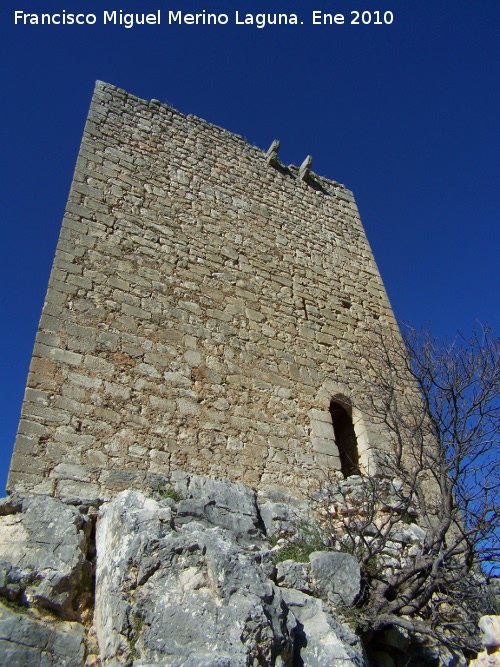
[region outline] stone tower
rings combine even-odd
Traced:
[[[338,468],[346,475],[373,470],[379,435],[357,402],[351,375],[362,350],[369,350],[372,332],[382,324],[396,330],[394,317],[350,191],[343,186],[312,173],[307,158],[300,169],[281,165],[275,144],[267,154],[225,130],[152,101],[145,101],[99,81],[92,99],[35,344],[7,489],[89,498],[131,486],[140,487],[177,468],[204,475],[221,475],[256,487],[274,484],[304,491],[319,469]]]

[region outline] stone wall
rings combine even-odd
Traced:
[[[340,393],[351,400],[363,471],[368,471],[378,435],[356,404],[356,388],[351,381],[352,370],[359,367],[360,352],[369,349],[372,332],[380,325],[395,329],[394,317],[349,189],[311,173],[304,181],[296,167],[269,164],[264,153],[241,138],[195,117],[184,115],[155,101],[147,102],[99,81],[92,100],[37,335],[7,489],[88,498],[129,486],[140,486],[147,475],[179,469],[203,475],[220,475],[258,487],[272,483],[304,490],[320,467],[340,467],[329,408],[331,399]]]

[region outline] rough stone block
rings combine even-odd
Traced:
[[[3,502],[0,514],[0,560],[5,561],[23,574],[18,577],[19,595],[38,606],[51,609],[68,619],[74,619],[77,615],[77,606],[78,598],[86,585],[90,586],[90,565],[86,560],[87,537],[90,531],[90,521],[76,509],[67,506],[55,499],[47,496],[18,496],[14,494]]]
[[[311,565],[311,575],[317,590],[323,593],[334,604],[352,605],[360,592],[360,567],[355,557],[347,553],[327,552],[313,552],[309,558]]]
[[[73,622],[60,622],[52,624],[48,624],[25,615],[17,614],[0,603],[0,667],[83,667],[85,659],[84,628],[81,624]]]

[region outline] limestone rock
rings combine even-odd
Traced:
[[[284,538],[290,541],[298,540],[308,542],[313,540],[318,541],[321,531],[316,521],[312,518],[308,503],[282,491],[267,489],[258,493],[259,509],[267,536],[273,538]]]
[[[470,661],[470,667],[500,667],[500,616],[488,615],[480,618],[478,625],[482,633],[482,640],[486,650],[478,654],[477,659]]]
[[[478,625],[482,633],[482,640],[485,647],[490,648],[496,647],[500,649],[500,616],[491,615],[487,615],[480,618]]]
[[[352,605],[360,591],[360,567],[355,557],[347,553],[331,552],[313,552],[309,557],[311,564],[311,573],[317,589],[327,597],[334,604]]]
[[[358,637],[345,626],[337,622],[322,601],[296,590],[290,589],[283,589],[283,596],[287,605],[298,621],[298,625],[295,631],[295,645],[300,648],[300,658],[304,667],[365,667],[366,663],[363,650]]]
[[[477,658],[469,663],[469,667],[500,667],[500,652],[496,652],[490,655],[486,650],[478,654]]]
[[[218,478],[209,478],[178,472],[173,472],[172,479],[184,499],[179,502],[177,522],[187,522],[193,520],[201,521],[211,525],[216,525],[231,531],[237,538],[251,540],[262,536],[259,526],[260,521],[257,508],[255,492],[246,485],[239,483],[231,483],[228,479]]]
[[[184,497],[176,503],[172,498],[154,499],[136,490],[123,491],[101,507],[96,530],[96,552],[93,545],[90,518],[84,512],[48,496],[16,496],[0,501],[0,595],[6,602],[0,605],[0,667],[170,667],[324,667],[334,665],[361,667],[365,665],[360,643],[348,628],[338,623],[323,601],[310,596],[310,564],[287,561],[274,566],[254,492],[244,485],[179,473],[169,480]],[[87,554],[96,556],[95,614],[91,628],[80,614],[84,600],[89,604],[91,573]],[[48,615],[43,606],[56,613]],[[79,616],[81,623],[71,622]]]
[[[128,491],[120,494],[110,503],[103,507],[97,533],[96,627],[103,665],[113,667],[120,665],[165,664],[183,666],[243,667],[248,664],[291,665],[291,640],[287,627],[288,611],[282,601],[280,592],[259,568],[255,559],[241,548],[229,531],[218,526],[208,527],[196,521],[174,526],[161,503],[147,498],[138,492]]]
[[[292,560],[285,560],[277,564],[277,571],[276,582],[282,587],[296,589],[306,593],[312,593],[311,586],[309,582],[310,566],[308,563],[299,563]]]
[[[80,624],[72,622],[64,622],[54,623],[50,625],[21,614],[17,614],[0,603],[0,667],[82,667],[85,656],[84,635],[83,628]]]
[[[11,601],[15,600],[51,609],[67,619],[74,620],[77,615],[78,598],[85,583],[91,581],[91,564],[86,560],[87,536],[91,529],[91,521],[76,509],[48,496],[24,496],[14,495],[0,502],[0,594]]]
[[[426,535],[426,531],[415,523],[411,523],[410,525],[405,525],[398,530],[391,533],[391,539],[395,541],[400,542],[403,544],[413,544],[420,545],[424,542]]]

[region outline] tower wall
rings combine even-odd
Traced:
[[[221,475],[256,486],[272,484],[304,490],[320,469],[340,467],[329,407],[336,392],[356,402],[356,388],[350,379],[380,322],[395,327],[392,311],[349,189],[313,174],[303,181],[296,167],[270,166],[263,152],[236,135],[155,102],[147,102],[99,81],[92,99],[35,344],[7,488],[88,498],[178,469],[206,475]],[[355,421],[363,468],[368,468],[378,435],[360,412]]]

